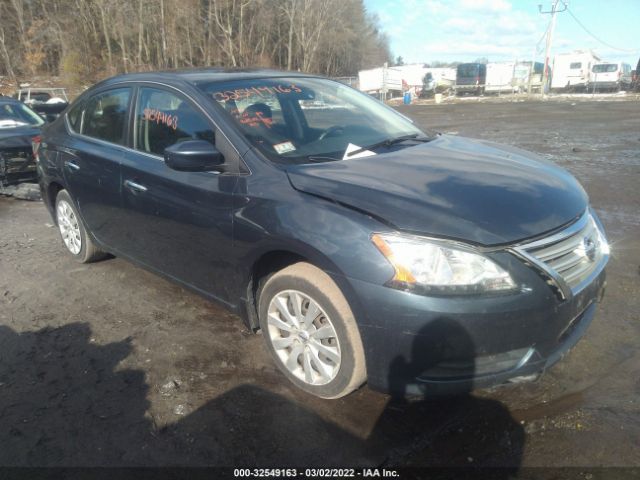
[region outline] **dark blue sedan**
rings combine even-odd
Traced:
[[[201,70],[131,74],[104,80],[80,96],[60,118],[46,128],[36,150],[42,194],[71,257],[83,263],[103,258],[107,252],[127,259],[222,304],[240,316],[252,331],[261,330],[275,362],[290,381],[308,392],[324,398],[339,398],[368,382],[371,387],[400,394],[446,393],[534,378],[562,357],[586,331],[603,291],[609,249],[603,230],[581,186],[569,173],[547,161],[514,147],[423,131],[391,108],[341,83],[309,75],[272,71]]]

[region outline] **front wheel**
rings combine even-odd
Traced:
[[[107,255],[97,248],[87,233],[82,221],[77,212],[73,202],[66,190],[61,190],[57,195],[55,204],[56,220],[63,243],[71,256],[77,261],[81,263],[89,263],[103,258]]]
[[[343,397],[356,389],[366,381],[364,350],[355,320],[347,301],[338,287],[326,273],[310,264],[301,262],[290,266],[270,276],[263,284],[259,293],[259,314],[260,326],[268,348],[277,365],[290,381],[303,390],[321,398],[332,399]]]

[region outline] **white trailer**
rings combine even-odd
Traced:
[[[544,68],[544,64],[540,62],[520,61],[516,63],[514,71],[514,87],[519,92],[528,92],[530,88],[532,91],[541,91],[542,87],[542,76]]]
[[[456,77],[456,68],[439,68],[425,67],[424,64],[413,64],[393,67],[396,70],[400,71],[402,80],[406,86],[416,94],[420,94],[425,84],[425,76],[431,73],[430,85],[430,89],[444,90],[454,85]]]
[[[590,73],[593,65],[600,62],[600,58],[589,50],[579,50],[569,53],[557,54],[554,58],[552,71],[551,90],[558,90],[564,89],[569,90],[584,89],[588,88],[590,77]]]
[[[393,67],[393,69],[400,72],[401,79],[405,82],[408,87],[417,87],[421,88],[423,84],[423,80],[425,75],[426,75],[427,71],[423,64],[413,64],[409,65],[405,65]]]
[[[385,92],[397,91],[398,93],[402,92],[402,76],[401,71],[391,67],[380,67],[372,69],[358,71],[358,79],[359,89],[364,92],[371,94],[381,94]]]
[[[513,92],[518,89],[514,85],[514,73],[516,62],[495,62],[493,63],[488,63],[486,69],[485,92]]]

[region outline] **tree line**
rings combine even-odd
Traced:
[[[376,18],[367,13],[362,0],[0,0],[0,75],[23,80],[35,75],[61,75],[67,82],[75,84],[92,81],[122,72],[205,66],[244,67],[269,67],[339,76],[355,75],[359,69],[380,65],[391,58],[387,36],[378,28]]]

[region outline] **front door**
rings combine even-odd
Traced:
[[[164,163],[163,154],[166,147],[187,139],[203,139],[215,144],[215,129],[201,110],[178,92],[154,87],[139,87],[133,125],[133,151],[127,151],[122,162],[122,200],[124,229],[127,238],[121,245],[123,253],[164,274],[223,301],[228,298],[226,285],[233,272],[232,228],[233,191],[238,178],[236,174],[221,174],[210,172],[184,172],[172,170]]]

